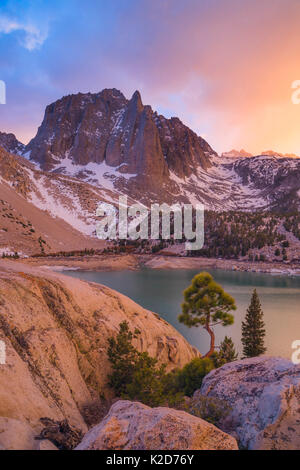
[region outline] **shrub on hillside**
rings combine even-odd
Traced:
[[[116,338],[109,338],[108,357],[112,367],[112,372],[109,377],[109,385],[119,397],[138,400],[150,406],[156,406],[164,404],[168,404],[172,405],[179,404],[185,395],[191,396],[201,385],[204,376],[214,368],[214,361],[208,358],[196,358],[182,368],[168,373],[165,372],[165,365],[159,365],[157,359],[150,357],[147,352],[140,352],[133,346],[132,341],[140,335],[140,331],[136,329],[134,332],[130,332],[128,323],[125,321],[120,324],[120,328]]]
[[[171,406],[184,409],[185,405],[184,396],[190,397],[201,387],[203,379],[208,373],[220,364],[224,365],[224,357],[219,353],[215,352],[211,358],[203,358],[199,357],[195,358],[187,364],[181,369],[177,369],[167,373],[165,365],[159,365],[157,359],[153,358],[146,352],[139,352],[131,342],[139,337],[140,332],[137,328],[131,333],[128,323],[125,321],[119,325],[119,331],[116,337],[109,338],[108,357],[112,367],[112,372],[109,376],[109,385],[114,391],[117,397],[133,400],[137,400],[149,406],[161,406],[159,405]]]
[[[195,391],[200,388],[204,377],[212,370],[215,368],[213,360],[209,358],[195,358],[187,364],[182,368],[168,374],[165,380],[165,387],[172,391],[173,395],[180,393],[187,396],[192,396]]]
[[[109,385],[114,391],[117,396],[124,398],[141,401],[143,403],[150,406],[157,406],[163,404],[166,400],[163,384],[163,378],[165,374],[165,365],[159,366],[157,360],[149,356],[147,352],[140,352],[133,346],[132,341],[140,335],[140,331],[136,328],[134,332],[130,332],[128,323],[125,321],[120,324],[120,329],[116,338],[109,338],[108,356],[112,367],[112,373],[109,377]]]

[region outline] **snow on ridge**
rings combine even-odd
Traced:
[[[261,195],[262,191],[256,188],[251,184],[244,185],[242,178],[235,172],[234,161],[241,161],[242,159],[223,157],[213,157],[213,166],[204,171],[200,166],[197,170],[197,173],[192,175],[188,178],[183,179],[178,177],[174,172],[170,172],[170,178],[180,187],[180,192],[186,196],[190,201],[194,205],[200,202],[204,203],[207,209],[218,210],[249,210],[255,208],[264,208],[268,203],[267,199]],[[249,156],[242,160],[249,159]]]
[[[96,220],[96,215],[83,208],[81,204],[79,196],[69,187],[64,182],[65,177],[69,181],[73,179],[68,175],[58,174],[56,179],[48,179],[47,174],[36,174],[34,170],[30,169],[26,169],[32,184],[32,189],[29,196],[30,202],[38,208],[46,211],[53,217],[62,219],[78,231],[85,235],[91,236],[95,236]],[[118,197],[122,192],[115,193],[112,182],[108,181],[110,187],[105,188],[94,185],[91,185],[90,190],[96,197],[99,202],[109,202],[114,204],[118,203]],[[82,180],[74,177],[74,181],[82,184]],[[107,168],[107,164],[102,169],[104,170]],[[93,165],[99,166],[97,163]]]
[[[24,153],[22,153],[19,155],[30,161],[31,150],[28,151]]]
[[[122,164],[118,167],[112,167],[106,164],[106,162],[98,163],[94,162],[90,162],[85,165],[81,165],[73,163],[71,159],[67,156],[52,168],[51,173],[55,172],[65,174],[69,176],[76,177],[89,183],[110,190],[114,190],[114,180],[118,178],[124,178],[128,180],[133,177],[137,176],[137,174],[131,173],[120,173],[118,170],[125,164]]]
[[[28,170],[32,182],[35,186],[35,192],[33,189],[30,194],[30,201],[39,209],[47,211],[54,218],[58,217],[66,222],[74,228],[85,235],[92,235],[95,230],[95,221],[88,212],[82,210],[79,198],[65,188],[59,187],[59,182],[55,182],[53,187],[47,187],[47,178],[44,174],[37,178],[36,178],[32,170]],[[65,201],[62,200],[61,196],[65,197]],[[58,199],[58,193],[60,197]]]
[[[174,201],[179,195],[187,197],[191,204],[203,203],[209,210],[257,210],[267,208],[272,200],[272,194],[268,195],[268,185],[273,186],[278,170],[283,176],[291,170],[300,168],[300,159],[279,159],[273,155],[236,158],[220,156],[213,154],[211,158],[212,166],[205,170],[201,166],[189,177],[181,178],[173,172],[169,170],[170,179],[177,185],[178,191],[174,190]],[[47,210],[55,217],[59,217],[65,220],[76,229],[85,234],[91,235],[95,224],[92,213],[82,212],[79,197],[66,187],[61,180],[61,187],[58,181],[51,180],[50,184],[46,176],[36,179],[36,175],[32,175],[32,180],[41,195],[43,200],[34,192],[32,202],[38,207]],[[126,170],[126,164],[124,163],[117,167],[108,166],[105,161],[101,163],[91,162],[85,165],[76,164],[70,158],[68,151],[61,160],[56,156],[56,162],[51,172],[62,178],[73,179],[78,182],[85,182],[95,188],[96,195],[114,203],[120,194],[126,194],[126,189],[122,191],[114,189],[117,180],[123,179],[127,180],[138,175],[131,173],[121,173],[122,169]],[[106,192],[101,195],[97,190]],[[300,189],[297,194],[300,198]]]
[[[122,128],[121,126],[122,120],[124,116],[126,109],[125,105],[124,107],[123,107],[117,111],[114,112],[113,117],[113,121],[114,125],[112,131],[112,135],[115,136],[117,135]]]

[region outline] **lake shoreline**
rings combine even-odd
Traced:
[[[61,272],[66,277],[70,277],[106,286],[128,297],[138,304],[151,311],[156,313],[166,321],[174,326],[187,340],[191,344],[197,348],[201,354],[205,354],[209,348],[209,336],[206,331],[199,328],[189,328],[178,321],[178,316],[181,312],[184,291],[190,284],[194,276],[201,271],[208,271],[213,277],[215,281],[223,287],[225,291],[235,299],[237,309],[234,313],[235,320],[233,325],[228,325],[225,330],[222,325],[215,325],[216,344],[220,344],[225,334],[231,337],[239,354],[242,354],[241,333],[241,325],[249,306],[253,290],[257,288],[263,311],[267,334],[266,341],[267,353],[274,356],[290,357],[292,353],[291,345],[298,336],[300,289],[300,277],[283,275],[277,276],[263,273],[216,269],[211,266],[193,266],[189,263],[190,269],[158,269],[142,268],[138,270],[116,271],[95,271],[72,270]]]
[[[296,276],[300,275],[300,265],[293,263],[273,262],[252,262],[241,260],[232,260],[198,257],[200,258],[161,255],[129,254],[103,254],[94,256],[57,257],[53,258],[47,257],[22,259],[17,262],[45,268],[55,271],[73,270],[88,271],[119,271],[132,270],[137,271],[145,268],[163,270],[173,269],[177,270],[182,269],[220,269],[230,271],[238,271],[263,273],[275,275],[287,275]]]

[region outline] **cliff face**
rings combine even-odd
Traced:
[[[211,165],[209,156],[214,155],[214,152],[207,142],[182,123],[179,118],[173,117],[169,119],[155,113],[154,118],[160,138],[163,154],[168,164],[168,168],[181,178],[188,177],[195,173],[197,168],[201,168],[207,170]]]
[[[199,165],[205,169],[210,166],[209,155],[214,153],[208,144],[187,127],[182,124],[178,118],[167,119],[154,113],[150,106],[144,106],[139,91],[135,92],[130,100],[126,99],[122,93],[115,89],[106,89],[97,94],[80,94],[67,96],[47,107],[44,119],[35,138],[26,146],[26,152],[30,152],[30,159],[40,164],[43,169],[48,170],[58,167],[61,161],[67,156],[73,163],[80,165],[105,162],[108,166],[116,168],[121,174],[135,175],[140,181],[147,182],[150,188],[157,187],[168,180],[169,170],[174,171],[178,177],[190,176]]]
[[[26,152],[30,152],[30,158],[39,163],[43,169],[49,170],[66,155],[76,164],[84,165],[90,162],[102,163],[105,158],[106,147],[111,133],[120,113],[128,103],[123,95],[116,90],[103,90],[100,94],[80,94],[66,96],[46,107],[44,119],[38,130],[36,137],[27,145]]]
[[[175,329],[157,315],[144,309],[126,297],[103,286],[87,283],[40,269],[36,270],[18,262],[0,261],[0,340],[4,341],[6,346],[6,364],[0,365],[0,416],[29,425],[37,433],[40,429],[39,419],[44,417],[56,420],[66,419],[75,427],[85,432],[91,411],[99,402],[99,396],[109,393],[106,387],[109,364],[106,353],[108,338],[117,333],[119,324],[126,319],[131,328],[139,328],[142,333],[136,345],[138,349],[158,358],[160,363],[166,363],[169,370],[175,367],[180,367],[199,354]]]

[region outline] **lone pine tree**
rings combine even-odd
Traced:
[[[250,306],[248,307],[246,316],[244,322],[242,322],[242,335],[243,353],[245,357],[253,357],[258,356],[265,353],[266,349],[264,343],[264,338],[266,333],[264,328],[265,326],[263,319],[263,312],[261,308],[261,304],[256,289],[254,289],[251,300]]]
[[[234,316],[228,312],[236,309],[235,300],[227,293],[223,289],[220,285],[216,283],[211,275],[206,272],[202,272],[193,278],[191,286],[184,291],[184,302],[182,305],[182,313],[179,317],[179,321],[189,327],[201,325],[210,335],[210,348],[204,357],[209,357],[215,352],[215,336],[212,327],[219,324],[226,326],[234,323]]]

